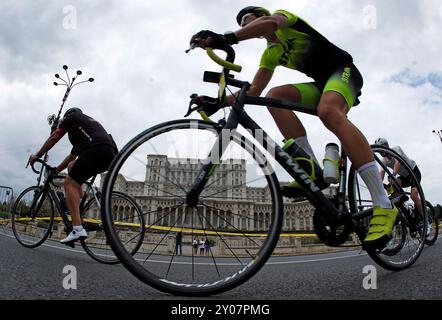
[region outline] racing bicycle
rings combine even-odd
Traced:
[[[112,162],[102,188],[102,212],[103,224],[108,240],[116,255],[131,273],[145,283],[157,289],[171,294],[189,296],[206,296],[223,292],[234,288],[248,280],[262,268],[271,255],[290,254],[297,245],[298,239],[308,235],[310,216],[307,207],[309,202],[314,209],[312,221],[317,237],[326,245],[335,247],[344,246],[350,242],[358,246],[365,237],[373,211],[373,204],[367,189],[355,168],[349,164],[345,150],[341,150],[339,165],[340,177],[339,183],[323,191],[312,181],[297,161],[272,139],[246,112],[245,105],[288,109],[316,116],[317,111],[297,103],[247,95],[251,83],[235,79],[231,71],[240,71],[241,67],[234,64],[235,52],[231,47],[218,48],[227,53],[227,59],[223,59],[210,48],[206,50],[212,60],[223,67],[222,72],[205,71],[203,81],[219,84],[218,96],[221,102],[230,86],[240,88],[235,102],[229,113],[217,121],[209,119],[196,94],[191,95],[187,116],[197,109],[204,120],[186,119],[165,122],[143,131],[126,144]],[[380,266],[393,271],[403,270],[416,262],[424,246],[426,227],[426,210],[421,210],[419,219],[409,220],[400,211],[394,229],[395,248],[370,249],[366,252]],[[113,218],[112,193],[121,188],[122,183],[139,187],[146,224],[143,248],[134,257],[118,236],[118,222]],[[372,148],[379,170],[383,169],[400,192],[405,193],[409,202],[408,190],[399,185],[391,170],[383,164],[381,154],[391,155],[409,172],[418,189],[421,202],[425,203],[424,193],[412,170],[402,157],[392,150],[383,146],[373,144]],[[285,176],[295,179],[305,192],[305,201],[298,206],[291,199],[283,197],[278,176]],[[205,238],[212,242],[208,256],[199,256],[190,248],[193,238]],[[177,255],[173,240],[178,231],[182,233],[183,255]]]
[[[39,175],[37,185],[27,188],[17,197],[12,210],[12,230],[19,243],[27,248],[35,248],[44,243],[46,239],[59,240],[72,231],[72,222],[61,186],[66,176],[54,174],[54,169],[42,160],[38,159],[35,163],[40,163],[42,167],[39,172],[32,164],[32,170]],[[115,264],[119,262],[108,243],[102,225],[100,207],[100,193],[94,184],[95,176],[85,183],[86,188],[80,203],[80,214],[83,225],[89,236],[85,239],[80,239],[81,245],[86,253],[96,261],[107,264]],[[134,255],[143,243],[144,231],[144,217],[139,207],[134,199],[124,193],[114,191],[111,196],[114,207],[116,231],[127,251]],[[65,244],[74,248],[75,242]]]

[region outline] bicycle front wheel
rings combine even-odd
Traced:
[[[104,181],[102,214],[104,228],[114,252],[129,271],[145,283],[165,292],[181,295],[206,296],[231,289],[245,282],[261,268],[270,256],[278,240],[282,222],[282,199],[278,182],[263,152],[258,150],[245,136],[234,130],[227,133],[228,137],[222,138],[224,134],[216,124],[198,120],[179,120],[161,124],[145,131],[136,137],[125,146],[114,160]],[[147,224],[143,243],[138,253],[134,256],[129,253],[117,232],[117,220],[111,196],[114,189],[128,192],[141,206]],[[207,162],[209,153],[212,165],[210,175],[196,205],[188,205],[186,197],[196,179],[202,179],[201,169]],[[217,143],[226,144],[221,158],[211,153]]]
[[[34,248],[39,246],[47,239],[51,232],[54,218],[54,207],[53,202],[48,193],[41,187],[35,185],[24,190],[18,197],[14,204],[12,211],[12,230],[18,242],[22,245],[29,248]]]
[[[144,238],[144,230],[145,222],[141,210],[134,199],[123,193],[113,191],[111,197],[113,208],[113,212],[117,214],[114,223],[116,233],[120,238],[121,243],[124,245],[126,251],[133,255],[139,250]],[[95,260],[101,263],[108,264],[116,264],[120,262],[114,253],[106,237],[102,224],[100,207],[95,198],[87,203],[82,213],[82,218],[83,224],[88,234],[88,238],[81,240],[81,244],[86,253]]]
[[[427,210],[425,198],[422,188],[413,171],[408,164],[401,156],[391,149],[377,145],[373,145],[372,148],[379,170],[384,170],[386,173],[384,178],[395,185],[396,191],[390,195],[390,199],[398,210],[399,214],[395,224],[393,228],[391,241],[383,248],[378,250],[370,250],[367,252],[375,262],[387,270],[396,271],[402,270],[409,267],[417,261],[423,249],[426,236],[427,222]],[[368,188],[353,166],[351,167],[349,175],[348,189],[349,195],[349,200],[351,212],[357,216],[360,212],[373,208],[373,203]],[[417,204],[418,210],[413,210],[416,204],[412,200],[410,196],[411,188],[400,186],[397,178],[393,176],[393,169],[385,166],[382,160],[383,156],[396,160],[400,163],[401,167],[407,172],[406,176],[410,175],[410,185],[415,185],[418,191],[418,196],[419,200]],[[369,227],[369,219],[361,219],[357,222],[363,230],[367,231]]]

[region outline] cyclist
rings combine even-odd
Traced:
[[[270,81],[277,66],[282,66],[302,72],[312,78],[315,82],[282,85],[271,89],[267,94],[268,98],[300,102],[317,110],[317,114],[326,127],[338,137],[349,157],[368,187],[374,203],[374,212],[368,234],[363,242],[364,248],[382,248],[391,238],[392,230],[398,211],[391,203],[383,187],[373,154],[366,139],[356,126],[349,121],[346,115],[351,108],[359,103],[363,79],[353,62],[351,55],[333,44],[299,17],[285,10],[278,10],[273,13],[262,7],[248,6],[239,11],[236,19],[241,28],[235,32],[228,32],[223,35],[207,30],[200,31],[191,38],[191,44],[204,48],[209,47],[220,48],[253,38],[266,38],[267,46],[262,55],[258,70],[254,76],[248,95],[259,97]],[[307,138],[306,131],[299,119],[291,110],[268,108],[283,136],[288,141],[292,139],[309,154],[312,167],[319,166]],[[215,113],[221,107],[234,104],[237,93],[226,97],[225,101],[215,101],[213,98],[202,96],[203,107],[208,115]],[[296,197],[302,192],[296,182],[292,183],[288,192],[291,196]],[[313,172],[308,172],[322,189],[327,185],[321,185],[321,177],[314,177]]]
[[[403,167],[401,166],[400,162],[396,160],[390,155],[380,153],[383,158],[383,163],[388,167],[393,169],[392,175],[396,177],[401,187],[411,187],[411,197],[415,205],[416,210],[419,212],[422,208],[419,195],[418,189],[416,183],[412,178],[408,171]],[[419,183],[421,182],[421,173],[415,161],[408,157],[404,152],[400,146],[396,146],[391,148],[393,150],[397,152],[407,163],[413,171]],[[389,144],[387,139],[382,137],[375,140],[375,144],[384,146],[389,148]],[[381,169],[381,179],[383,180],[385,175],[385,171]]]
[[[81,186],[86,180],[95,175],[106,171],[117,152],[117,147],[111,136],[110,136],[99,122],[83,113],[81,109],[77,108],[70,108],[65,113],[63,119],[56,130],[49,137],[37,153],[33,154],[29,157],[29,162],[32,166],[34,162],[45,154],[67,133],[70,141],[73,147],[69,155],[54,169],[55,173],[61,172],[68,167],[68,175],[65,180],[64,184],[67,206],[72,218],[73,229],[67,237],[59,242],[64,243],[68,243],[76,240],[80,238],[86,238],[87,234],[81,223],[79,208],[82,195],[82,191]]]

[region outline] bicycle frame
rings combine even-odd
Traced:
[[[341,153],[341,163],[340,167],[341,175],[341,180],[339,185],[338,194],[339,204],[337,209],[332,203],[321,191],[300,166],[293,160],[291,156],[282,149],[244,110],[244,105],[248,104],[278,108],[288,109],[305,113],[316,115],[316,111],[306,107],[298,103],[266,98],[248,96],[246,93],[250,87],[249,83],[232,79],[231,77],[227,77],[225,81],[229,85],[240,88],[239,93],[230,113],[226,123],[224,125],[220,125],[219,130],[228,130],[233,131],[240,125],[247,130],[250,130],[262,132],[262,140],[256,140],[264,149],[268,151],[283,168],[298,182],[300,186],[306,190],[306,196],[315,208],[324,212],[330,220],[336,222],[341,221],[342,216],[345,212],[345,200],[347,164],[347,156],[343,150]],[[219,155],[219,160],[226,149],[228,144],[223,141],[225,135],[220,134],[205,163],[198,174],[191,191],[187,195],[187,203],[192,206],[197,204],[199,196],[212,173],[216,165],[211,159],[213,154]],[[205,81],[214,82],[214,73],[205,73]],[[366,214],[370,214],[373,210],[367,210]]]
[[[346,210],[345,200],[347,181],[347,170],[348,162],[346,153],[341,146],[340,167],[340,178],[337,195],[337,205],[333,204],[322,192],[301,167],[276,143],[266,133],[244,110],[244,104],[291,110],[317,116],[317,110],[313,109],[296,102],[286,101],[276,99],[250,96],[246,94],[251,85],[245,81],[236,80],[229,74],[230,70],[240,71],[242,67],[233,64],[235,53],[231,47],[219,48],[227,53],[227,58],[223,60],[214,54],[212,49],[208,48],[207,53],[212,60],[223,67],[223,73],[205,71],[203,81],[207,82],[218,83],[220,88],[218,96],[222,100],[225,96],[225,88],[229,85],[240,89],[226,123],[224,119],[218,123],[220,130],[236,130],[239,124],[246,129],[262,132],[262,140],[256,140],[290,175],[305,191],[305,196],[316,209],[321,211],[332,222],[340,224],[351,223],[356,233],[361,236],[363,233],[353,221],[373,216],[373,208],[363,210],[357,213],[351,213]],[[224,137],[221,133],[213,146],[190,191],[186,197],[187,204],[191,206],[197,206],[199,196],[208,180],[213,173],[216,166],[211,160],[213,154],[218,155],[218,161],[226,149],[228,144],[222,142]],[[397,186],[397,180],[375,154],[375,159]],[[211,121],[204,112],[200,113],[206,121]]]
[[[68,217],[67,213],[63,209],[59,198],[56,192],[52,187],[51,184],[54,179],[64,179],[67,177],[58,175],[56,176],[51,176],[47,177],[44,181],[43,186],[39,194],[46,191],[53,202],[54,202],[56,210],[57,210],[64,224],[67,228],[69,233],[72,226],[72,224]],[[93,176],[90,181],[85,182],[87,188],[80,202],[80,215],[82,215],[85,207],[87,206],[87,204],[95,199],[99,206],[100,202],[98,196],[98,189],[94,186],[94,182],[97,176]],[[42,176],[43,170],[47,170],[46,163],[41,162],[43,163],[43,167],[39,175],[39,180]],[[88,193],[92,190],[93,198],[88,200]],[[43,203],[44,199],[40,201],[39,207]],[[34,198],[35,199],[39,199],[39,195]],[[35,204],[30,207],[33,208]]]
[[[341,224],[350,223],[358,234],[362,236],[362,232],[353,221],[373,216],[373,208],[363,210],[357,213],[349,213],[345,204],[346,196],[348,159],[345,152],[341,146],[340,167],[340,179],[337,192],[337,203],[333,204],[322,192],[292,157],[277,144],[268,135],[244,110],[244,105],[254,105],[272,108],[286,109],[316,116],[318,111],[296,102],[286,101],[276,99],[250,96],[246,94],[251,85],[245,81],[236,80],[229,74],[230,70],[238,71],[241,67],[233,64],[235,53],[231,47],[220,49],[228,53],[225,61],[214,54],[212,49],[206,50],[210,58],[223,67],[223,73],[205,71],[203,81],[207,82],[218,83],[220,88],[218,96],[222,100],[225,96],[225,88],[229,85],[240,89],[226,123],[224,120],[219,122],[219,131],[224,130],[234,131],[240,125],[247,130],[262,132],[261,136],[262,140],[256,140],[285,170],[305,191],[305,195],[316,210],[320,210],[330,222]],[[216,164],[212,162],[212,155],[216,154],[220,160],[227,147],[228,143],[222,143],[226,135],[220,134],[211,150],[192,187],[186,198],[187,204],[191,206],[197,206],[199,196],[208,180],[214,171]],[[398,184],[396,178],[389,172],[384,164],[375,156],[376,160],[393,181]],[[211,121],[203,111],[201,114],[205,120]]]

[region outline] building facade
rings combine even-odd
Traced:
[[[201,227],[213,229],[251,231],[268,230],[272,211],[271,196],[265,177],[254,177],[247,170],[247,165],[245,160],[230,159],[219,164],[213,176],[209,179],[203,192],[200,197],[200,203],[195,210],[190,210],[183,203],[186,192],[194,181],[201,167],[201,162],[194,159],[169,158],[161,155],[147,155],[147,161],[145,177],[144,181],[128,181],[121,174],[117,178],[112,190],[123,192],[136,199],[146,218],[146,223],[163,226],[190,227]],[[284,197],[284,208],[283,231],[291,232],[296,231],[312,231],[314,207],[307,201],[296,202]],[[123,207],[114,204],[114,214],[122,216],[128,215]],[[325,193],[331,196],[335,190],[329,188]]]

